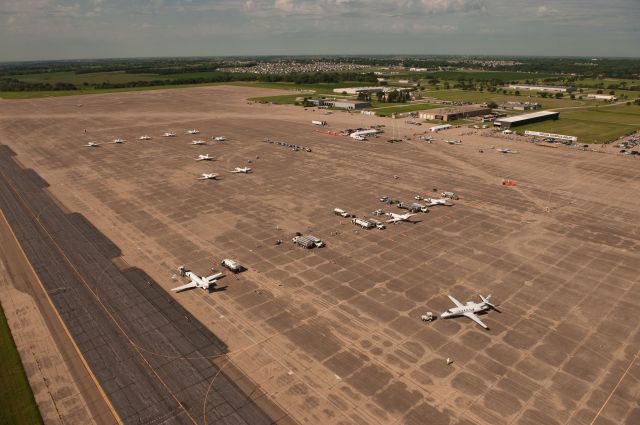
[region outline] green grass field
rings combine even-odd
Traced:
[[[623,135],[640,130],[640,106],[631,106],[622,105],[616,106],[586,108],[560,111],[560,119],[556,121],[546,121],[513,128],[519,133],[525,130],[531,130],[577,136],[580,143],[599,143],[614,140]]]
[[[426,72],[430,76],[434,76],[442,80],[458,80],[459,78],[474,79],[477,81],[483,81],[498,80],[506,82],[511,81],[520,81],[536,79],[541,80],[545,78],[556,77],[551,74],[543,74],[516,72],[494,71],[439,71],[437,72]]]
[[[96,89],[90,88],[75,90],[47,91],[0,92],[0,98],[11,99],[27,99],[45,97],[67,96],[72,95],[83,95],[107,93],[149,90],[155,90],[193,87],[223,85],[231,85],[247,87],[266,88],[285,90],[295,90],[300,92],[299,96],[305,96],[304,91],[312,91],[316,94],[325,95],[340,95],[332,92],[334,88],[351,87],[364,84],[362,83],[318,84],[273,83],[259,82],[226,82],[222,83],[182,84],[157,86],[108,89]],[[49,82],[54,83],[57,81],[50,81]],[[153,80],[159,78],[150,78]],[[186,74],[177,74],[180,75],[188,75]]]
[[[135,81],[147,81],[168,79],[170,77],[153,74],[130,74],[123,72],[106,72],[79,74],[70,71],[68,72],[42,73],[9,76],[12,78],[31,83],[48,83],[52,84],[59,83],[70,83],[81,87],[84,83],[91,84],[99,84],[105,82],[116,84],[125,83]]]
[[[468,91],[457,89],[451,89],[447,90],[426,90],[422,93],[423,97],[431,97],[443,100],[478,103],[489,102],[503,103],[508,101],[527,102],[537,102],[541,104],[543,108],[557,108],[596,105],[598,101],[585,99],[581,100],[572,100],[568,97],[560,99],[550,98],[542,98],[524,93],[519,96],[494,93],[490,92]]]
[[[0,305],[0,424],[24,425],[43,424],[42,419],[36,404],[13,339],[3,311]]]
[[[377,107],[370,108],[371,110],[376,112],[376,114],[381,115],[389,115],[393,113],[402,113],[418,111],[437,108],[443,105],[436,105],[423,103],[403,104],[394,104],[382,103]]]

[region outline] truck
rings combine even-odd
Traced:
[[[315,247],[319,248],[325,246],[324,242],[318,238],[314,236],[310,235],[306,236],[301,235],[297,235],[292,238],[292,240],[294,243],[307,249],[310,249]]]
[[[422,205],[418,203],[410,203],[400,202],[397,206],[399,207],[397,208],[405,209],[413,213],[421,212],[425,213],[430,211],[429,210],[427,206]]]
[[[334,214],[345,218],[350,217],[351,215],[345,211],[339,208],[334,208]]]
[[[378,220],[372,219],[367,220],[374,225],[378,230],[382,230],[386,228],[385,224],[382,222]]]
[[[238,273],[244,271],[245,269],[238,261],[230,259],[224,259],[221,261],[221,265],[229,270],[234,273]]]
[[[358,218],[354,218],[351,220],[352,224],[358,225],[365,229],[371,229],[375,227],[375,224],[368,220],[366,220]]]
[[[453,192],[447,191],[445,191],[441,193],[441,195],[443,198],[447,198],[455,200],[457,200],[459,199],[458,195]]]
[[[327,124],[327,122],[322,120],[312,120],[312,124],[314,125],[321,126],[326,126]]]

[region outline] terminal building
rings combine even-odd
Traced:
[[[483,116],[491,113],[491,108],[483,105],[463,105],[463,106],[447,108],[442,108],[420,111],[419,116],[420,119],[431,120],[454,121],[460,119],[477,116]]]
[[[494,121],[494,127],[498,127],[505,129],[527,124],[537,122],[548,120],[557,120],[559,117],[559,112],[547,111],[540,111],[531,113],[508,117],[500,118]]]

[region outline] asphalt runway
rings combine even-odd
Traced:
[[[226,346],[143,272],[133,268],[120,270],[112,260],[120,251],[79,214],[66,214],[46,192],[46,184],[34,171],[21,169],[13,159],[13,153],[7,146],[0,146],[0,206],[20,243],[82,354],[124,424],[268,424],[287,419],[273,409],[269,412],[278,416],[272,419],[231,380],[224,371]],[[257,400],[264,405],[266,400]]]

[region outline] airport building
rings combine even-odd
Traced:
[[[483,105],[463,105],[463,106],[447,108],[441,108],[422,111],[419,112],[419,118],[427,120],[433,120],[452,121],[464,118],[487,115],[491,113],[491,108]]]
[[[507,102],[499,105],[499,109],[512,110],[517,110],[524,111],[533,110],[541,108],[540,104],[536,102]]]
[[[518,126],[541,121],[550,120],[557,120],[559,117],[559,112],[547,111],[540,111],[531,113],[508,117],[500,118],[494,121],[494,127],[499,127],[505,129]]]
[[[510,89],[519,90],[531,90],[535,91],[561,93],[567,92],[567,87],[549,86],[525,85],[513,84],[508,86]]]
[[[587,97],[589,99],[601,100],[610,101],[616,101],[617,97],[615,95],[597,94],[588,94]]]
[[[555,141],[566,142],[571,142],[576,143],[578,139],[574,136],[565,135],[557,134],[542,132],[527,130],[524,131],[525,136],[532,136],[538,138],[550,139]]]
[[[324,105],[336,108],[351,110],[357,110],[369,108],[371,107],[371,103],[367,101],[345,100],[341,100],[338,99],[334,100],[323,100]]]
[[[367,101],[363,101],[343,99],[310,99],[306,101],[316,106],[323,107],[328,107],[339,108],[349,110],[359,110],[369,108],[371,107],[371,103]]]
[[[348,94],[355,95],[362,92],[374,93],[382,91],[383,92],[391,88],[379,86],[377,87],[355,87],[341,88],[333,89],[334,93],[344,94],[344,93]]]
[[[432,132],[436,132],[452,128],[452,125],[448,124],[442,124],[444,125],[439,125],[431,127],[428,129]]]

